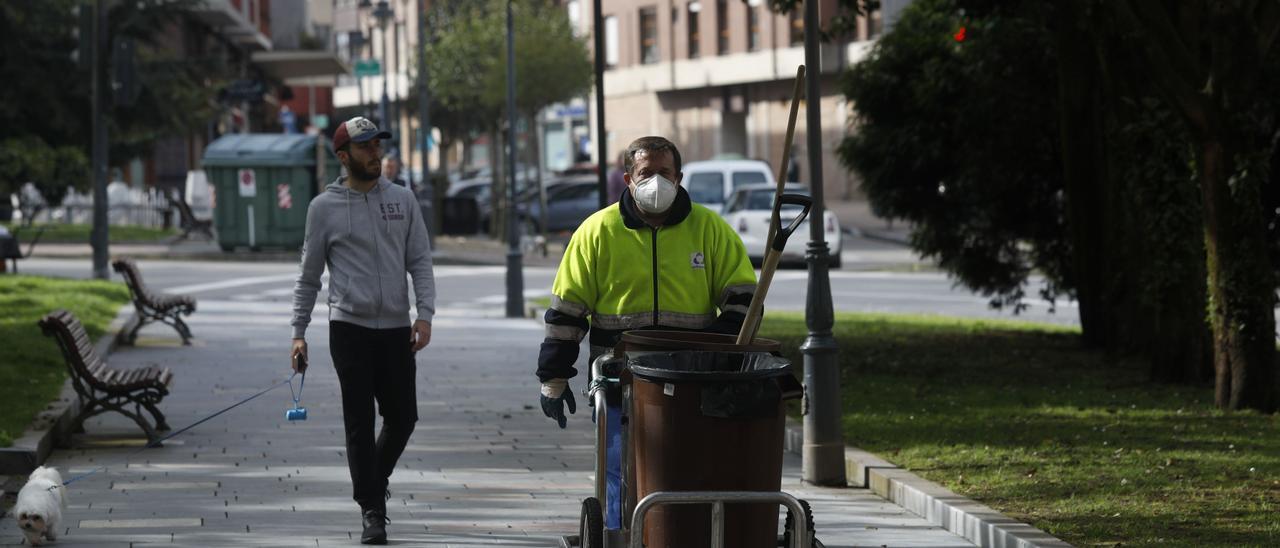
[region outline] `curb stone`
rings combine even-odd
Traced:
[[[846,445],[845,452],[846,474],[851,485],[867,488],[877,495],[922,517],[937,526],[963,537],[978,546],[997,548],[1070,548],[1070,544],[1036,528],[1003,515],[989,507],[955,493],[935,483],[919,477],[871,453]],[[803,445],[803,427],[795,420],[788,417],[784,439],[784,449],[789,452],[800,455]]]
[[[68,378],[64,383],[57,399],[39,413],[19,438],[15,439],[11,447],[0,448],[0,476],[25,476],[45,462],[55,445],[68,436],[71,421],[80,408],[80,401]],[[117,335],[123,328],[136,320],[133,303],[122,305],[115,318],[108,326],[105,333],[95,341],[94,350],[105,359],[118,347]]]

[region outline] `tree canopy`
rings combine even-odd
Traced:
[[[71,58],[79,43],[75,35],[79,22],[72,12],[78,0],[49,0],[38,2],[0,2],[0,50],[10,53],[0,57],[0,79],[6,83],[6,100],[0,103],[0,124],[9,129],[5,136],[6,161],[0,171],[0,194],[10,192],[29,179],[37,183],[46,195],[57,200],[68,184],[83,189],[89,185],[88,152],[92,134],[89,69]],[[200,0],[142,0],[110,3],[107,26],[112,45],[130,39],[138,46],[135,67],[140,92],[133,105],[109,109],[109,156],[114,162],[150,153],[157,138],[202,127],[216,108],[214,97],[228,71],[218,58],[182,57],[161,42],[172,25],[184,23],[186,15]],[[110,70],[110,55],[101,56],[104,69]]]

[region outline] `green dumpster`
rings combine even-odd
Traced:
[[[229,134],[217,139],[206,148],[203,160],[203,166],[214,192],[214,219],[220,247],[226,252],[242,246],[256,251],[263,248],[297,249],[303,244],[307,208],[312,198],[340,173],[340,165],[328,146],[316,136],[291,134]],[[324,158],[323,169],[317,172],[317,157]]]

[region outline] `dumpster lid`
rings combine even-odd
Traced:
[[[732,381],[762,379],[791,374],[791,363],[787,359],[765,352],[674,351],[642,353],[627,358],[628,367],[634,375],[646,379],[668,381]]]
[[[286,167],[315,165],[315,156],[316,136],[301,134],[228,134],[217,139],[206,147],[202,162],[205,167],[234,167],[277,166]],[[326,148],[326,157],[331,157],[332,153]]]

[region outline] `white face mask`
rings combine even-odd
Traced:
[[[677,195],[677,185],[661,175],[656,174],[646,179],[642,180],[635,185],[633,195],[639,208],[648,214],[658,214],[665,213],[672,205]]]

